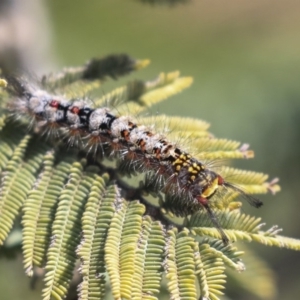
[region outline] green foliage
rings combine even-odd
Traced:
[[[171,299],[221,299],[226,281],[225,268],[240,272],[246,268],[240,258],[243,253],[231,244],[224,246],[219,233],[204,209],[182,219],[177,218],[170,212],[182,209],[182,201],[168,200],[159,192],[152,193],[153,199],[148,196],[147,184],[136,184],[140,177],[126,181],[124,173],[119,167],[100,157],[95,161],[86,156],[82,160],[82,149],[67,149],[62,141],[52,140],[28,130],[28,120],[12,120],[7,109],[11,97],[5,90],[6,82],[0,79],[1,112],[0,116],[0,243],[4,244],[21,210],[23,231],[22,243],[25,273],[30,276],[34,275],[36,267],[45,268],[43,299],[63,299],[67,294],[79,259],[81,282],[78,287],[79,299],[106,299],[105,285],[109,284],[114,299],[158,299],[162,287],[165,283]],[[154,81],[133,81],[94,100],[95,106],[108,104],[112,106],[118,114],[134,114],[139,123],[151,128],[155,125],[155,131],[167,135],[169,139],[186,146],[198,159],[208,161],[213,159],[232,158],[253,158],[253,152],[238,142],[215,138],[208,130],[209,124],[200,120],[162,115],[153,117],[145,114],[151,106],[187,88],[192,82],[191,77],[181,77],[179,72],[161,73]],[[115,78],[146,66],[149,60],[135,60],[125,55],[115,55],[105,58],[92,60],[83,67],[73,68],[43,78],[42,84],[57,92],[80,97],[100,87],[109,77]],[[216,200],[211,204],[222,228],[231,241],[254,241],[267,245],[300,250],[300,241],[278,235],[280,230],[275,226],[264,232],[261,219],[240,213],[241,202],[236,201],[240,193],[224,190],[215,195]],[[267,182],[267,175],[230,168],[225,166],[220,169],[220,174],[250,194],[280,191],[276,181]],[[262,292],[256,294],[263,299],[267,299]]]
[[[99,298],[104,298],[105,292],[105,274],[106,270],[104,258],[106,241],[108,230],[115,212],[114,208],[120,199],[116,188],[113,184],[109,184],[109,177],[106,175],[95,178],[94,182],[93,182],[82,219],[82,241],[77,250],[77,254],[81,259],[81,263],[80,272],[82,276],[82,281],[80,291],[80,298],[84,299],[88,299],[94,295],[99,295]]]

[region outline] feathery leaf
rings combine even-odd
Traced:
[[[82,282],[79,287],[79,299],[90,299],[94,298],[99,299],[104,299],[105,289],[105,274],[106,270],[104,258],[105,252],[105,246],[107,235],[118,200],[119,195],[118,194],[115,186],[108,184],[109,180],[108,176],[106,175],[101,177],[97,176],[93,182],[82,219],[82,239],[80,244],[77,249],[77,254],[81,261],[80,272],[82,276]]]
[[[47,250],[50,242],[51,226],[54,220],[55,211],[57,206],[58,199],[62,191],[71,167],[71,164],[66,161],[61,162],[55,166],[54,164],[55,157],[52,150],[45,155],[43,163],[43,169],[40,174],[35,187],[28,193],[28,197],[25,202],[23,208],[23,216],[22,220],[23,230],[23,245],[24,267],[29,276],[33,276],[33,266],[43,267],[45,262]]]
[[[45,288],[43,290],[43,299],[50,300],[51,296],[58,299],[64,298],[67,292],[72,276],[75,265],[76,258],[75,251],[80,240],[81,222],[81,218],[88,195],[90,189],[94,180],[95,176],[94,174],[83,173],[83,166],[81,163],[75,162],[71,168],[68,181],[60,195],[54,221],[52,225],[51,241],[47,255],[47,263],[45,268],[46,272],[44,280],[45,284]]]
[[[177,230],[174,229],[167,232],[166,257],[164,265],[166,272],[167,284],[171,299],[197,299],[196,280],[195,268],[194,259],[194,240],[188,236],[189,231],[184,230],[177,234]]]
[[[136,299],[134,300],[142,299],[155,300],[160,290],[160,283],[162,275],[162,264],[164,248],[165,245],[164,232],[161,222],[153,222],[149,216],[143,217],[142,230],[138,240],[134,266],[134,270],[132,284],[132,295],[130,299]]]

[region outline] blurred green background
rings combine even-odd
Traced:
[[[182,75],[194,76],[194,83],[190,89],[156,106],[153,112],[201,118],[211,123],[211,131],[217,136],[249,143],[256,154],[255,160],[239,162],[236,166],[247,169],[269,173],[271,178],[278,176],[283,190],[274,197],[270,195],[261,197],[265,204],[259,211],[254,211],[245,204],[244,211],[261,216],[268,226],[276,224],[284,228],[283,235],[300,238],[300,191],[299,187],[300,157],[300,83],[300,2],[295,0],[276,1],[272,0],[232,1],[216,0],[191,1],[186,5],[178,5],[173,7],[145,5],[135,0],[83,0],[44,1],[45,8],[35,9],[35,0],[28,1],[28,6],[23,2],[22,7],[35,25],[32,30],[41,31],[31,41],[29,46],[37,52],[28,62],[28,68],[38,72],[55,70],[61,67],[81,64],[91,57],[124,52],[136,58],[148,58],[153,62],[148,68],[130,76],[130,78],[147,79],[153,78],[161,71],[181,70]],[[276,299],[294,300],[300,297],[300,253],[261,246],[254,246],[255,250],[267,261],[276,273],[278,293]],[[0,300],[16,299],[40,299],[39,291],[29,291],[29,279],[23,273],[21,259],[10,261],[0,260]],[[231,299],[257,299],[241,291],[240,295],[234,294]],[[103,92],[108,92],[109,88],[104,85]]]

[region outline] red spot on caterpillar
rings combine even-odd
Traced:
[[[74,106],[70,109],[71,113],[75,114],[79,114],[80,110],[80,108],[76,106]]]
[[[49,106],[54,108],[58,108],[60,104],[59,105],[59,101],[55,100],[51,100],[49,104]]]
[[[222,176],[218,175],[217,179],[218,177],[218,185],[223,185],[224,184],[224,180]]]
[[[208,205],[208,201],[207,198],[201,197],[202,196],[197,196],[196,198],[201,205],[206,206]]]
[[[122,130],[121,132],[121,136],[127,141],[129,141],[130,137],[130,132],[127,130]]]
[[[141,151],[145,152],[146,150],[146,142],[142,139],[140,139],[137,143],[141,150]]]
[[[155,148],[153,149],[153,153],[154,153],[156,158],[159,159],[161,158],[161,149],[159,148]]]

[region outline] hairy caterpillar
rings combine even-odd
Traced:
[[[66,137],[73,143],[78,140],[89,152],[92,148],[96,153],[100,151],[101,155],[118,157],[121,162],[128,169],[132,169],[138,172],[151,172],[156,185],[169,197],[174,197],[182,203],[182,207],[187,206],[189,214],[200,209],[205,209],[212,221],[219,231],[224,243],[228,243],[228,239],[221,227],[210,205],[210,201],[220,188],[227,188],[238,192],[245,197],[252,206],[259,207],[263,205],[261,201],[246,194],[242,190],[228,182],[219,174],[211,169],[175,144],[169,141],[163,136],[150,130],[145,126],[137,124],[131,117],[115,115],[109,108],[93,108],[89,101],[81,98],[69,100],[62,96],[52,94],[45,90],[33,86],[14,77],[9,79],[9,89],[14,98],[9,108],[16,114],[27,116],[35,123],[35,127],[40,131],[44,129]]]

